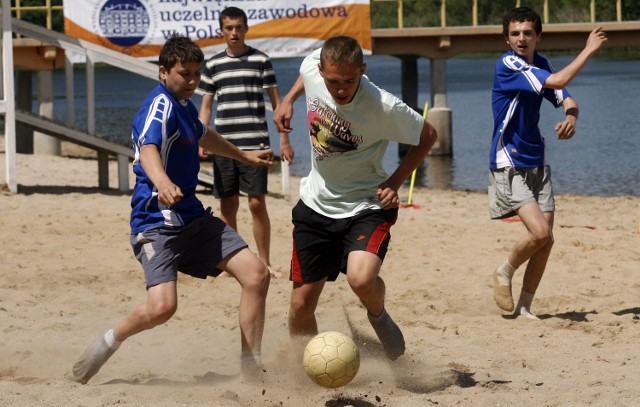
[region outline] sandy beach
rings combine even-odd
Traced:
[[[111,191],[98,190],[97,161],[84,151],[64,145],[62,157],[17,155],[18,194],[0,191],[2,227],[0,231],[0,406],[387,406],[640,406],[640,197],[557,196],[555,243],[547,269],[532,307],[540,322],[503,315],[492,299],[491,274],[525,230],[520,223],[489,220],[485,193],[426,189],[414,190],[413,201],[419,208],[401,208],[382,275],[387,285],[387,308],[407,338],[407,354],[394,363],[381,356],[379,344],[362,308],[343,277],[325,288],[317,314],[320,330],[339,330],[352,336],[361,349],[361,368],[354,381],[340,389],[324,389],[311,382],[304,373],[301,358],[291,347],[286,323],[291,282],[285,279],[271,280],[262,355],[267,371],[260,382],[247,382],[239,375],[238,284],[231,278],[201,280],[180,276],[178,313],[168,323],[130,338],[86,386],[68,379],[72,365],[90,343],[146,297],[143,273],[129,246],[129,193],[118,192],[116,163],[111,161]],[[268,203],[272,224],[272,262],[287,275],[291,252],[290,212],[297,199],[298,178],[291,178],[292,199],[282,199],[279,174],[271,175]],[[247,204],[241,202],[238,230],[254,248]],[[202,187],[199,198],[218,212],[218,202]],[[519,294],[523,269],[516,271],[514,294]],[[0,184],[5,184],[5,171],[0,172]]]

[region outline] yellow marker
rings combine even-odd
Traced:
[[[407,206],[411,206],[412,202],[412,196],[415,183],[416,174],[417,172],[417,167],[412,173],[410,183],[410,187],[408,199],[407,204]],[[425,102],[425,104],[423,112],[423,117],[426,121],[428,110],[428,102]],[[640,224],[639,226],[639,231],[640,229]]]

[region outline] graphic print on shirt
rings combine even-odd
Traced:
[[[308,127],[314,154],[315,160],[321,160],[325,157],[332,155],[342,154],[346,152],[356,150],[363,141],[363,137],[351,133],[351,123],[340,116],[336,111],[321,103],[316,99],[307,99],[308,109]]]

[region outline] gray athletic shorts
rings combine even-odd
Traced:
[[[236,160],[221,156],[213,155],[214,169],[214,196],[219,199],[222,198],[228,198],[239,194],[241,191],[249,195],[255,195],[259,196],[267,194],[268,172],[267,167],[244,164]]]
[[[551,171],[549,165],[543,167],[527,168],[508,167],[497,170],[490,170],[489,179],[488,193],[490,216],[493,220],[511,217],[516,215],[516,210],[530,202],[537,202],[542,212],[555,212],[555,202],[551,179]]]
[[[182,228],[165,227],[153,228],[131,236],[131,244],[136,257],[143,267],[147,288],[163,283],[177,280],[177,271],[199,278],[214,277],[220,274],[222,270],[216,268],[220,262],[247,245],[237,232],[212,214],[209,207],[203,215]]]

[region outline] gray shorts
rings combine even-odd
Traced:
[[[153,228],[131,236],[131,244],[136,257],[143,267],[147,288],[163,283],[177,280],[177,271],[199,278],[214,277],[222,272],[216,267],[220,262],[247,245],[237,232],[212,214],[209,207],[203,215],[182,228],[163,227]]]
[[[537,202],[542,212],[555,212],[555,202],[551,179],[551,171],[549,165],[543,167],[525,168],[508,167],[497,170],[490,170],[489,179],[488,193],[490,216],[493,220],[511,217],[516,215],[515,211],[530,202]]]
[[[259,196],[267,194],[268,171],[267,167],[244,164],[236,160],[221,156],[213,155],[214,171],[214,194],[216,198],[229,198],[233,196],[238,195],[241,191],[249,195],[257,195]]]

